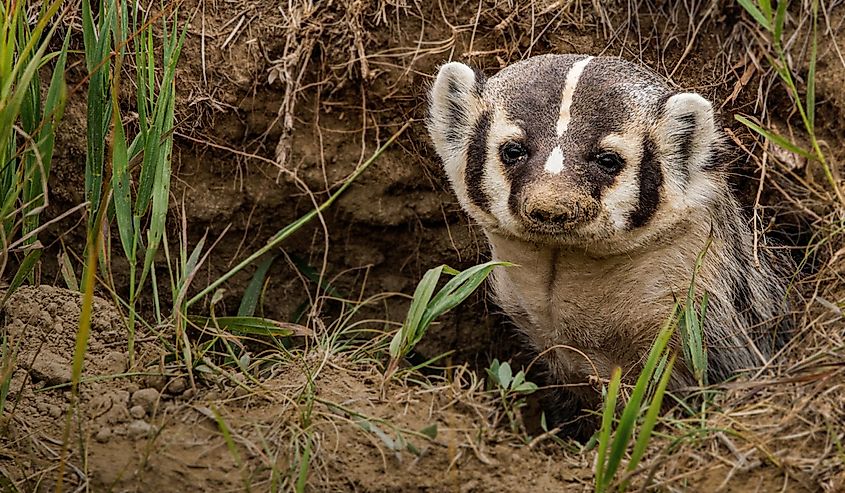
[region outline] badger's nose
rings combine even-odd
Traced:
[[[564,227],[578,221],[579,208],[577,203],[571,205],[558,203],[545,204],[541,203],[526,204],[526,215],[529,220],[541,226]]]

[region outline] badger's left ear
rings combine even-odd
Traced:
[[[466,140],[470,135],[472,126],[481,112],[481,94],[485,80],[482,75],[466,65],[458,62],[451,62],[442,66],[429,93],[429,112],[427,127],[437,151],[444,160],[460,153],[466,148]]]
[[[688,179],[689,173],[709,167],[712,163],[715,149],[718,144],[719,136],[715,125],[713,107],[707,99],[696,93],[679,93],[668,98],[664,104],[658,132],[663,156],[667,165],[677,170]]]

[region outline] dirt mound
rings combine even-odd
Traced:
[[[120,315],[104,300],[96,299],[93,326],[78,403],[72,421],[63,483],[70,490],[86,486],[95,491],[169,491],[278,490],[295,478],[303,453],[314,458],[302,472],[316,490],[413,491],[489,491],[503,487],[515,492],[529,485],[533,491],[561,491],[588,482],[591,470],[584,460],[565,459],[561,450],[540,454],[492,427],[493,405],[478,387],[478,381],[428,382],[423,385],[392,382],[381,388],[382,377],[373,367],[352,363],[341,356],[310,352],[302,362],[277,362],[269,379],[253,380],[238,374],[199,376],[199,386],[192,389],[186,376],[146,371],[128,372]],[[21,290],[10,298],[5,315],[8,338],[18,353],[9,392],[1,464],[4,476],[26,491],[50,491],[58,476],[66,414],[71,403],[70,382],[71,362],[80,307],[80,294],[43,285]]]

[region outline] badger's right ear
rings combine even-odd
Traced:
[[[481,112],[481,95],[484,83],[483,75],[464,64],[457,62],[450,62],[441,67],[429,94],[429,112],[427,127],[438,153],[445,162],[460,154],[465,149],[472,126]]]

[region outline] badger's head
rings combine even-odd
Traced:
[[[725,191],[722,163],[715,158],[722,134],[715,125],[711,104],[698,94],[673,91],[659,76],[618,58],[571,55],[544,55],[511,65],[488,80],[464,64],[453,62],[442,66],[431,90],[428,129],[462,207],[488,231],[531,241],[581,246],[598,251],[622,252],[643,244],[690,219],[692,211],[706,211]]]

